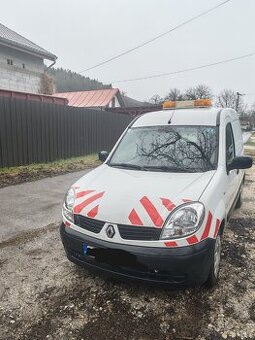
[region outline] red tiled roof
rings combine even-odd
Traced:
[[[107,107],[110,103],[111,101],[114,97],[119,91],[118,89],[103,89],[101,90],[81,91],[75,92],[55,93],[54,96],[67,98],[69,102],[68,106],[83,107]]]

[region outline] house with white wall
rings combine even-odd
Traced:
[[[44,60],[48,60],[51,64],[55,64],[57,57],[53,54],[0,23],[0,89],[12,90],[36,93],[41,93],[43,75],[45,68]]]

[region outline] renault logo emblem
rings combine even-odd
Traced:
[[[113,238],[115,234],[115,230],[113,226],[111,225],[109,225],[106,229],[106,233],[109,238]]]

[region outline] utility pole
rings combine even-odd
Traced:
[[[236,100],[236,109],[237,113],[239,110],[240,96],[246,95],[239,92],[237,92],[236,95],[237,95]]]

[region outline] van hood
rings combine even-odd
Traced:
[[[198,200],[214,174],[215,170],[202,173],[175,173],[142,171],[114,168],[104,164],[84,176],[73,185],[76,193],[76,198],[74,208],[74,213],[110,223],[129,225],[141,225],[155,227],[162,227],[166,219],[175,207],[186,202]]]

